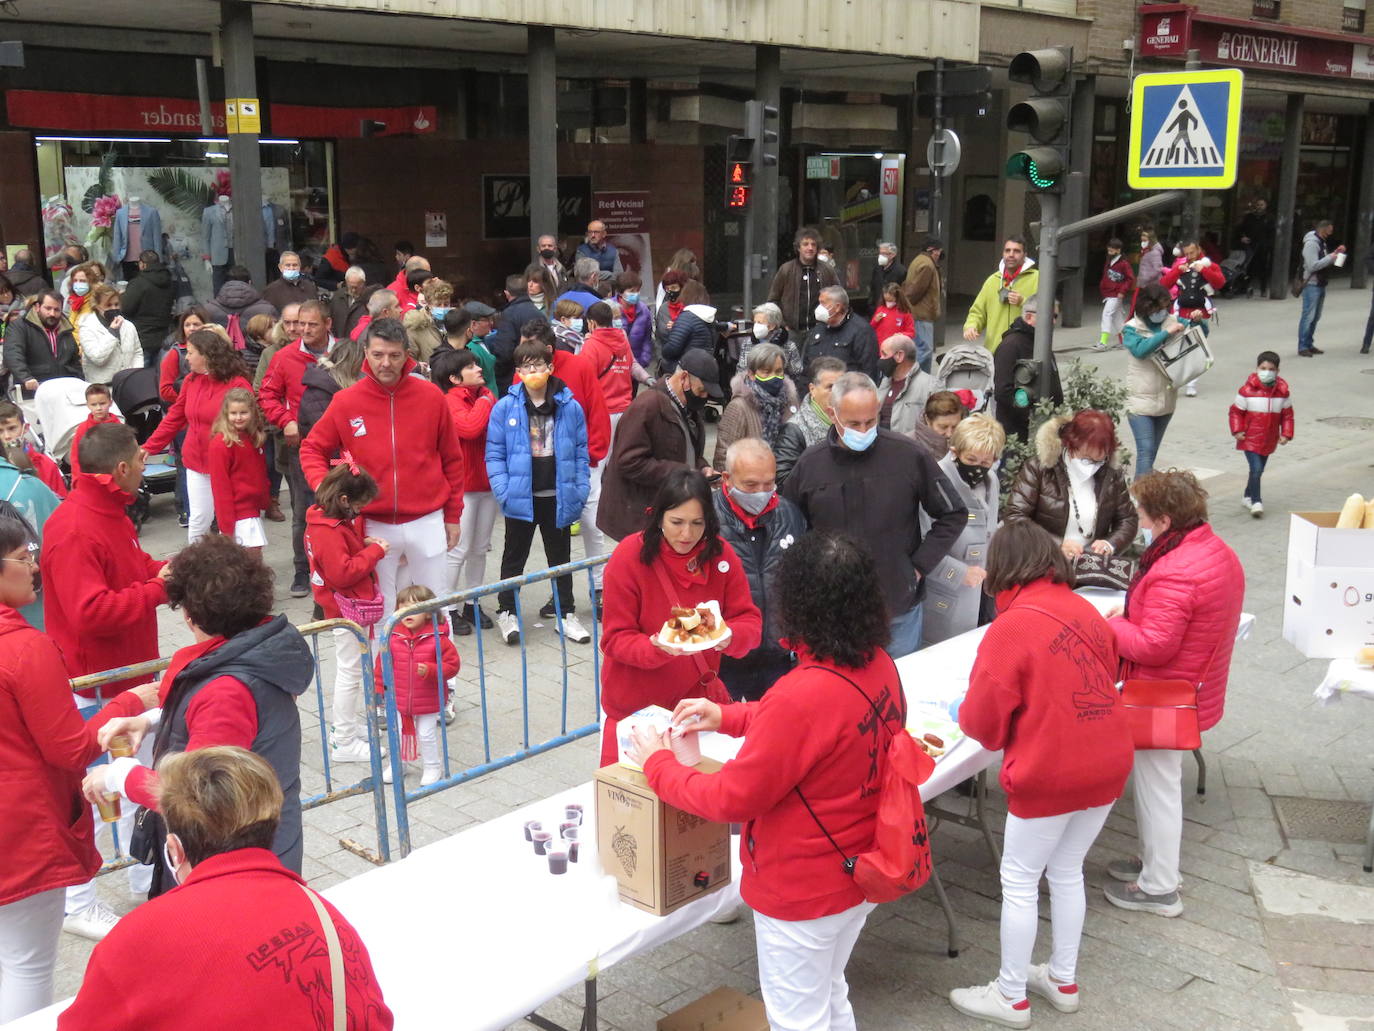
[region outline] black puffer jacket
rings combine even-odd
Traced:
[[[1066,416],[1047,421],[1036,434],[1037,455],[1026,460],[1013,483],[1004,516],[1007,521],[1018,519],[1034,520],[1058,540],[1063,540],[1070,517],[1070,488],[1068,474],[1062,461],[1064,448],[1059,436],[1060,427],[1068,421]],[[1134,540],[1138,527],[1138,516],[1124,477],[1113,456],[1093,477],[1098,505],[1093,540],[1107,540],[1118,555],[1124,552]]]
[[[170,328],[175,289],[170,271],[160,261],[143,271],[130,282],[121,299],[121,314],[132,321],[138,333],[142,349],[146,352],[154,351],[161,347]]]
[[[715,320],[716,309],[708,305],[694,304],[685,307],[676,320],[663,345],[661,355],[661,375],[671,375],[676,369],[679,362],[689,348],[699,348],[714,359],[716,346],[719,336],[719,328]]]
[[[780,658],[788,653],[778,642],[781,634],[776,608],[768,604],[771,585],[785,551],[807,532],[806,522],[796,505],[784,498],[778,497],[778,505],[758,518],[758,527],[750,528],[730,504],[723,489],[714,493],[714,504],[720,523],[720,536],[728,542],[739,557],[748,581],[752,600],[763,616],[763,637],[757,652]]]
[[[306,366],[302,379],[304,389],[298,411],[298,423],[300,435],[304,439],[323,415],[334,397],[342,388],[333,375],[331,368],[319,362]]]
[[[846,363],[847,371],[863,372],[877,384],[880,378],[878,371],[878,345],[876,335],[870,324],[850,311],[838,326],[817,325],[808,331],[802,342],[804,368],[809,369],[813,361],[820,357],[835,357]],[[802,386],[809,384],[809,379],[803,379]]]

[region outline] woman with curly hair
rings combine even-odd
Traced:
[[[646,516],[644,529],[621,540],[606,566],[603,589],[602,706],[607,716],[603,729],[601,766],[617,762],[616,726],[619,720],[649,705],[673,708],[682,698],[704,695],[728,703],[729,693],[718,677],[721,653],[740,659],[755,649],[762,639],[762,616],[752,600],[744,567],[727,541],[723,540],[709,484],[698,470],[678,469],[666,475]],[[659,641],[658,634],[675,606],[692,607],[715,600],[731,636],[714,650],[688,653]]]
[[[223,745],[243,747],[264,758],[276,773],[284,796],[281,818],[270,847],[285,866],[299,873],[304,851],[299,797],[301,733],[296,699],[311,683],[314,666],[309,646],[283,613],[273,617],[273,574],[257,555],[223,535],[210,535],[197,541],[174,556],[166,586],[169,606],[179,609],[196,642],[177,651],[158,686],[161,713],[153,751],[154,764],[166,754]],[[96,768],[86,779],[83,791],[92,802],[101,791],[118,792],[136,804],[155,810],[159,807],[158,773],[129,756]],[[151,725],[147,715],[113,719],[99,730],[98,741],[105,750],[114,734],[128,734],[135,752]],[[150,898],[171,889],[176,883],[164,863],[155,863]]]
[[[188,542],[194,543],[208,531],[214,515],[214,504],[209,473],[209,447],[211,428],[223,405],[225,395],[236,387],[253,392],[247,368],[224,330],[217,326],[208,326],[191,333],[187,341],[186,358],[190,370],[172,406],[144,447],[145,455],[158,454],[167,449],[181,429],[187,429],[180,457],[186,469],[188,504]]]
[[[885,770],[888,735],[904,732],[906,709],[896,665],[886,651],[891,629],[873,557],[862,543],[841,533],[814,531],[785,551],[774,585],[783,637],[798,653],[798,667],[776,682],[760,701],[721,705],[709,698],[691,698],[678,704],[674,722],[691,731],[717,730],[745,739],[737,757],[709,776],[678,763],[667,738],[638,727],[633,748],[655,793],[670,804],[713,821],[747,823],[740,839],[743,899],[754,911],[760,983],[771,1029],[855,1028],[843,969],[874,903],[867,902],[848,869],[845,858],[873,850],[880,785]]]

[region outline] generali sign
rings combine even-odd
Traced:
[[[1152,5],[1141,12],[1140,52],[1142,56],[1184,58],[1189,49],[1198,49],[1202,61],[1207,64],[1337,78],[1374,79],[1374,51],[1369,40],[1312,31],[1298,32],[1248,21],[1205,14],[1186,4]]]

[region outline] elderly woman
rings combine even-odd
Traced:
[[[193,751],[215,745],[233,745],[252,750],[271,764],[285,798],[280,821],[270,839],[272,850],[285,866],[299,873],[304,847],[299,796],[301,733],[297,699],[311,683],[315,665],[308,645],[284,614],[274,616],[273,575],[258,555],[224,535],[211,535],[192,543],[173,557],[166,586],[169,606],[180,609],[195,642],[177,651],[158,686],[160,710],[153,752],[155,760],[171,752]],[[118,758],[87,776],[84,791],[93,802],[102,791],[116,792],[149,809],[160,810],[158,771],[140,765],[136,758]],[[147,715],[111,720],[99,733],[101,747],[107,749],[112,735],[128,733],[135,749],[152,725]],[[156,862],[150,898],[176,886],[175,867]]]
[[[1141,526],[1149,542],[1121,609],[1108,613],[1108,625],[1114,632],[1126,679],[1181,680],[1198,685],[1198,717],[1202,731],[1217,725],[1223,713],[1229,669],[1245,586],[1244,570],[1232,549],[1214,533],[1207,521],[1206,493],[1191,472],[1172,470],[1148,474],[1132,484]],[[1179,859],[1182,833],[1182,763],[1186,752],[1179,750],[1141,750],[1134,752],[1133,789],[1141,859],[1109,862],[1108,872],[1115,882],[1106,884],[1107,900],[1118,907],[1170,917],[1181,914]]]
[[[91,291],[88,303],[76,321],[80,341],[83,376],[88,383],[111,383],[116,373],[127,369],[143,367],[143,355],[136,327],[121,314],[119,292],[112,286],[102,283]]]
[[[803,360],[798,346],[789,337],[780,308],[772,302],[766,302],[753,309],[752,337],[745,340],[740,349],[737,365],[737,373],[746,374],[748,356],[756,342],[773,344],[783,349],[786,375],[795,380],[803,373]]]
[[[77,998],[57,1021],[59,1029],[189,1027],[346,1027],[360,1031],[385,1031],[394,1025],[363,941],[339,911],[313,891],[269,849],[282,820],[283,793],[272,767],[257,755],[236,746],[213,746],[167,756],[159,765],[160,801],[168,832],[160,845],[180,890],[146,904],[121,921],[91,954]],[[343,1016],[335,1023],[330,1015],[340,1002]]]
[[[923,638],[926,645],[937,643],[991,621],[994,611],[991,598],[981,589],[986,573],[988,547],[998,524],[999,482],[994,469],[1006,444],[1005,431],[996,420],[980,412],[958,423],[950,439],[950,450],[937,464],[958,493],[969,515],[968,522],[943,560],[927,578]],[[922,510],[922,533],[927,532],[932,521]]]
[[[689,731],[717,730],[745,739],[737,757],[709,776],[679,763],[663,738],[642,727],[636,730],[634,754],[656,794],[672,805],[710,820],[748,824],[740,839],[742,899],[754,910],[759,979],[771,1029],[855,1028],[843,970],[874,903],[866,901],[844,859],[873,849],[879,797],[888,752],[879,746],[889,735],[904,731],[905,707],[895,663],[885,650],[891,634],[874,560],[867,547],[846,535],[816,530],[785,551],[774,583],[781,629],[799,654],[799,667],[778,680],[758,702],[726,704],[694,697],[677,705],[674,720]]]
[[[955,429],[969,413],[954,391],[945,390],[933,393],[926,399],[921,418],[916,424],[912,433],[918,443],[927,449],[938,462],[949,453],[951,439]]]
[[[798,403],[794,417],[784,423],[773,448],[777,461],[777,483],[780,488],[800,456],[808,447],[825,440],[833,422],[829,414],[831,389],[838,378],[846,373],[847,367],[842,359],[825,356],[812,360],[807,371],[807,397]]]
[[[747,371],[735,376],[731,384],[731,399],[724,409],[718,428],[712,467],[719,470],[724,468],[726,451],[736,440],[752,437],[763,439],[771,448],[776,448],[781,429],[796,411],[798,405],[796,388],[785,374],[785,359],[782,347],[769,343],[759,343],[750,349]]]
[[[1169,314],[1172,300],[1169,290],[1156,282],[1140,289],[1137,295],[1134,316],[1123,329],[1123,342],[1127,353],[1127,417],[1136,445],[1135,479],[1152,471],[1159,447],[1176,406],[1178,389],[1152,356],[1174,335],[1187,328]]]
[[[1105,412],[1085,408],[1071,418],[1062,416],[1048,420],[1036,434],[1037,453],[1023,464],[1013,484],[1007,506],[1006,520],[1027,519],[1037,522],[1059,541],[1066,556],[1073,562],[1086,551],[1105,557],[1124,551],[1134,539],[1139,524],[1124,477],[1114,460],[1118,445],[1113,419]]]

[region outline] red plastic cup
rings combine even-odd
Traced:
[[[580,828],[569,824],[563,824],[560,830],[560,836],[565,841],[579,840],[580,836]]]
[[[527,821],[524,825],[524,836],[526,841],[532,841],[532,832],[537,831],[542,829],[542,823],[539,821]]]
[[[568,869],[569,855],[567,850],[560,848],[551,848],[546,852],[550,873],[554,875],[566,874]]]
[[[567,805],[565,809],[564,819],[580,825],[583,820],[583,807],[580,805]]]
[[[532,838],[535,854],[541,856],[546,854],[546,850],[553,837],[552,833],[547,831],[539,830],[532,833]]]
[[[574,863],[578,862],[579,858],[579,850],[580,844],[578,840],[574,839],[566,841],[569,860]]]

